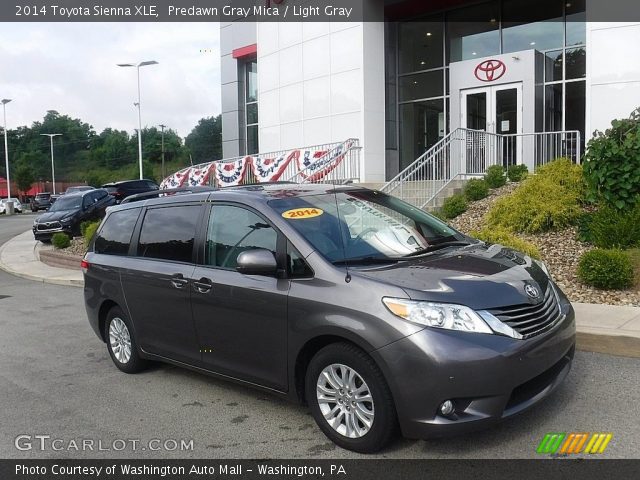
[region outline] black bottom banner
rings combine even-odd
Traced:
[[[196,460],[70,460],[12,460],[0,460],[0,480],[34,480],[81,480],[98,479],[121,480],[139,479],[144,480],[223,479],[265,479],[269,478],[290,479],[389,479],[405,479],[463,480],[502,479],[517,480],[534,479],[538,480],[557,479],[583,480],[598,479],[640,479],[640,460],[547,459],[535,460],[314,460],[230,460],[226,459]]]

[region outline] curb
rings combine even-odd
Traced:
[[[12,275],[29,280],[44,283],[65,286],[70,286],[82,288],[84,285],[84,281],[75,279],[52,278],[42,275],[35,275],[16,270],[2,261],[3,252],[7,249],[16,238],[30,231],[28,231],[14,237],[0,246],[0,269]],[[39,256],[37,251],[38,245],[36,244],[33,249],[33,253],[34,259],[39,262]],[[69,269],[65,269],[59,268],[60,271],[69,272]],[[47,266],[47,268],[54,268],[56,267],[51,267]]]
[[[597,334],[576,331],[576,347],[578,350],[605,354],[623,357],[640,358],[640,338],[619,335]]]

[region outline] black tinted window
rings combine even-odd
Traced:
[[[138,249],[139,256],[185,262],[191,262],[196,228],[201,206],[173,206],[147,210],[141,231]]]
[[[112,213],[106,220],[95,241],[94,250],[97,253],[112,255],[127,255],[132,235],[140,211],[139,207]]]
[[[208,229],[205,260],[205,264],[224,268],[235,269],[238,255],[244,251],[257,248],[262,248],[272,251],[275,256],[277,240],[277,234],[269,224],[261,217],[249,210],[240,207],[224,205],[212,207]]]

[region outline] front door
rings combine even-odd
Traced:
[[[461,125],[465,128],[487,133],[469,134],[467,141],[467,173],[483,173],[488,164],[501,163],[505,166],[522,162],[521,147],[521,141],[518,135],[522,133],[522,82],[494,86],[461,90]]]
[[[204,265],[198,265],[193,275],[192,310],[200,344],[202,362],[205,367],[215,372],[282,391],[287,390],[287,305],[290,283],[288,279],[280,279],[272,276],[245,275],[236,271],[237,257],[241,252],[256,248],[268,249],[276,254],[279,234],[260,214],[244,206],[225,204],[214,204],[211,208],[206,235]]]

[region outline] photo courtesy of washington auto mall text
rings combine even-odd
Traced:
[[[636,480],[640,471],[640,99],[640,1],[631,0],[0,0],[0,480],[167,480],[294,479],[369,480]]]

